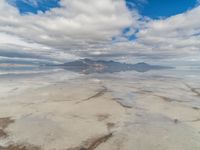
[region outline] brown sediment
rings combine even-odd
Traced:
[[[191,109],[200,110],[200,108],[198,107],[192,107],[193,108]]]
[[[19,89],[18,87],[15,88],[10,91],[11,92],[13,92]]]
[[[4,138],[7,137],[7,133],[3,130],[8,127],[8,125],[14,122],[14,120],[13,120],[9,117],[5,117],[7,118],[0,118],[0,138]]]
[[[176,124],[180,121],[178,119],[174,119],[174,123]]]
[[[8,136],[6,132],[3,130],[5,129],[10,125],[8,124],[14,123],[14,120],[9,117],[4,117],[6,118],[0,118],[0,138],[6,138]],[[0,146],[0,150],[40,150],[40,149],[39,147],[31,146],[27,146],[15,144],[10,144],[12,145],[9,145],[5,147]]]
[[[86,119],[84,117],[74,114],[69,115],[74,118],[82,119]]]
[[[78,103],[79,103],[90,100],[96,98],[97,98],[105,94],[108,90],[107,88],[103,86],[103,88],[95,94],[81,101],[77,102]]]
[[[10,145],[6,147],[1,147],[0,145],[0,150],[41,150],[41,148],[33,146],[29,146],[19,145]]]
[[[181,122],[199,122],[200,120],[200,118],[192,120],[186,120]],[[176,124],[180,122],[178,119],[174,119],[173,122]]]
[[[153,93],[153,91],[147,90],[141,90],[134,93],[145,94],[149,94]]]
[[[109,131],[113,128],[115,127],[115,123],[111,122],[109,122],[105,125],[107,125],[108,132]]]
[[[7,133],[2,129],[0,129],[0,138],[4,138],[7,137]]]
[[[195,95],[200,97],[200,92],[196,90],[200,88],[194,88],[189,85],[185,83],[184,84],[185,86],[190,89],[190,91],[194,93],[195,94],[197,94]]]
[[[104,143],[110,139],[113,135],[113,133],[110,133],[101,137],[89,140],[85,142],[84,143],[82,146],[74,147],[76,148],[70,148],[66,150],[94,150],[100,145],[103,143]]]
[[[98,122],[99,121],[103,121],[109,118],[110,114],[98,114],[96,115],[97,117]]]
[[[125,105],[122,103],[120,103],[120,100],[123,100],[120,98],[113,98],[111,99],[115,101],[123,107],[125,108],[129,108],[129,109],[133,107],[131,106]]]
[[[178,103],[191,102],[189,101],[185,101],[174,99],[167,97],[159,95],[153,95],[156,96],[167,102],[180,102]]]
[[[165,101],[170,102],[176,101],[175,100],[168,97],[161,96],[157,96],[159,97]]]
[[[103,89],[102,89],[98,92],[92,96],[84,100],[88,100],[99,97],[105,94],[108,90],[107,88],[103,86]]]
[[[10,124],[14,122],[14,120],[9,117],[4,117],[6,118],[0,118],[0,128],[4,129]]]

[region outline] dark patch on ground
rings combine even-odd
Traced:
[[[196,110],[200,110],[200,108],[198,107],[192,107],[192,109]]]
[[[156,96],[167,102],[180,102],[178,103],[191,102],[189,101],[185,101],[171,98],[159,95],[153,95]]]
[[[0,138],[4,138],[7,137],[7,133],[2,129],[0,129]]]
[[[91,99],[99,97],[103,95],[108,91],[106,87],[102,87],[104,88],[102,89],[94,95],[84,100],[86,100],[86,101]]]
[[[19,89],[18,87],[15,88],[10,91],[11,92],[13,92]]]
[[[194,88],[189,85],[185,83],[184,85],[188,88],[189,88],[191,92],[193,92],[195,95],[200,97],[200,92],[197,90],[200,88]]]
[[[111,99],[115,101],[123,107],[125,108],[129,108],[129,109],[133,107],[134,106],[126,105],[121,102],[119,102],[123,100],[120,98],[113,98]]]
[[[4,138],[7,137],[7,133],[4,131],[8,126],[9,124],[14,123],[14,119],[13,121],[10,117],[6,117],[4,118],[0,118],[0,138]]]
[[[174,119],[174,123],[176,124],[180,121],[178,119]]]
[[[95,115],[97,116],[97,120],[99,121],[103,121],[109,118],[110,114],[97,114],[99,115]]]
[[[111,122],[109,122],[105,125],[107,125],[108,132],[109,131],[113,128],[115,127],[115,123]]]
[[[108,89],[107,88],[103,86],[103,88],[95,94],[81,101],[77,102],[78,103],[79,103],[90,100],[96,98],[97,98],[103,95],[107,92],[108,92]]]
[[[10,145],[6,147],[1,147],[0,145],[0,150],[41,150],[41,148],[33,146],[29,146],[19,145]]]
[[[9,117],[4,117],[6,118],[0,118],[0,128],[4,129],[10,124],[14,122],[14,120]]]
[[[114,134],[110,133],[109,134],[102,136],[101,137],[88,140],[83,144],[80,146],[74,148],[70,148],[66,150],[94,150],[103,143],[107,142],[113,135]]]
[[[147,94],[152,94],[153,92],[154,91],[146,90],[141,90],[134,93]]]
[[[6,132],[5,131],[6,128],[12,123],[14,123],[14,120],[9,117],[4,117],[6,118],[0,118],[0,138],[6,138],[8,136]],[[30,146],[28,146],[16,144],[12,144],[10,145],[9,145],[5,147],[0,146],[0,150],[42,150],[38,147],[28,145]]]
[[[185,120],[181,122],[199,122],[200,120],[200,118],[196,118],[198,119],[189,120]],[[180,120],[176,119],[175,119],[172,121],[176,124],[180,122]]]

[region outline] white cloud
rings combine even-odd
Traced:
[[[126,3],[122,0],[100,0],[102,1],[86,0],[85,1],[79,0],[74,1],[68,0],[61,0],[61,8],[55,8],[45,13],[34,14],[24,15],[20,15],[17,9],[11,5],[7,4],[5,0],[1,0],[0,3],[0,32],[8,37],[13,36],[10,40],[14,41],[16,45],[23,47],[23,49],[30,48],[26,43],[37,43],[41,49],[37,51],[34,47],[35,53],[40,52],[43,47],[48,47],[51,49],[55,49],[55,52],[76,54],[85,53],[89,52],[93,50],[98,49],[104,45],[108,45],[112,43],[112,37],[120,35],[123,28],[130,26],[134,26],[137,22],[138,17],[136,12],[130,12],[126,7]],[[1,38],[5,38],[1,33]],[[135,14],[135,18],[131,17]],[[34,0],[31,2],[35,2]],[[1,43],[0,49],[2,45]]]
[[[91,0],[61,0],[61,8],[54,8],[44,13],[24,15],[20,15],[16,8],[8,4],[5,0],[0,0],[0,56],[2,51],[7,51],[23,53],[28,53],[34,56],[42,59],[46,59],[58,61],[68,61],[66,60],[82,57],[118,57],[115,59],[130,60],[134,58],[151,59],[175,58],[188,56],[199,55],[200,39],[200,22],[197,18],[200,14],[200,6],[194,9],[185,13],[168,18],[159,20],[146,20],[139,15],[136,10],[129,11],[124,0],[103,0],[99,1]],[[136,29],[140,29],[136,35],[138,39],[135,41],[129,41],[122,36],[122,30],[127,27],[132,28],[128,34],[136,33]],[[113,42],[112,37],[117,37],[117,41]],[[30,0],[33,2],[34,5],[34,0]]]
[[[181,14],[164,19],[158,20],[152,20],[147,23],[146,23],[145,27],[138,32],[137,35],[138,38],[135,44],[136,45],[142,48],[142,50],[151,53],[155,55],[159,54],[164,56],[169,55],[173,58],[185,57],[189,56],[189,57],[193,56],[198,55],[200,54],[200,20],[196,18],[200,15],[200,6],[199,6],[195,8],[182,14]]]

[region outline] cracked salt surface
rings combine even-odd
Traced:
[[[197,92],[200,86],[199,74],[194,72],[184,72],[184,78],[182,75],[183,71],[170,70],[171,72],[160,71],[144,73],[126,72],[122,72],[115,74],[104,74],[82,75],[66,72],[55,72],[51,74],[41,75],[32,77],[12,78],[8,79],[0,78],[2,84],[0,86],[0,118],[10,117],[15,121],[8,125],[4,131],[8,136],[0,139],[0,149],[2,146],[6,150],[14,145],[19,146],[25,145],[27,150],[32,150],[31,147],[35,147],[44,150],[48,150],[52,149],[59,150],[87,148],[91,147],[97,150],[119,149],[120,150],[187,150],[200,150],[200,100]],[[112,134],[105,141],[100,138]],[[100,139],[100,145],[98,143],[96,139]],[[90,144],[87,145],[88,140]]]

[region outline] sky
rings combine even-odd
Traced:
[[[36,64],[47,63],[61,63],[77,59],[84,58],[111,60],[133,63],[141,61],[156,63],[169,62],[177,63],[190,62],[200,62],[200,19],[198,19],[200,12],[199,0],[102,0],[100,1],[90,0],[2,0],[0,2],[0,63],[4,62]]]

